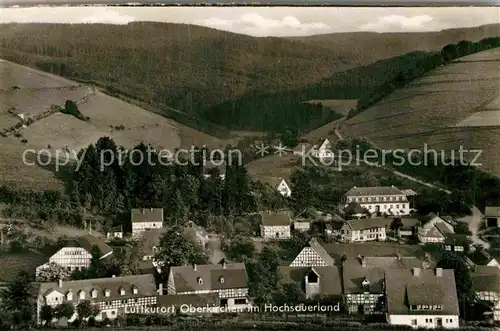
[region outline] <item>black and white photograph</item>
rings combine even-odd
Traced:
[[[350,4],[269,2],[259,3],[145,1],[141,4],[122,1],[6,0],[0,4],[0,330],[37,330],[230,331],[327,330],[334,331],[417,330],[500,331],[500,6],[460,6],[438,1],[411,6],[392,1],[390,6]]]

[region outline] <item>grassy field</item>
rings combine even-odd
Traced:
[[[0,282],[8,282],[13,280],[17,273],[21,271],[25,271],[32,275],[35,273],[35,268],[44,263],[47,262],[47,258],[43,255],[38,253],[32,252],[24,252],[22,253],[0,253]]]
[[[60,179],[48,170],[35,166],[28,166],[23,163],[22,154],[27,149],[39,150],[48,148],[51,153],[67,148],[71,151],[78,151],[97,141],[100,137],[107,136],[112,138],[120,145],[130,148],[142,142],[150,144],[156,148],[173,150],[178,147],[188,148],[192,145],[206,145],[213,148],[225,146],[226,142],[175,122],[162,116],[95,90],[89,94],[89,87],[79,85],[68,80],[26,67],[4,61],[1,66],[8,79],[4,87],[18,86],[19,89],[1,91],[10,95],[3,103],[0,115],[10,120],[9,124],[20,122],[19,118],[7,113],[10,108],[14,108],[19,113],[37,114],[47,110],[52,105],[63,105],[67,99],[78,101],[81,96],[88,95],[79,105],[80,112],[90,120],[82,121],[71,115],[56,113],[42,119],[19,131],[20,136],[0,137],[0,182],[28,188],[60,188]],[[0,118],[2,124],[6,123]]]
[[[415,80],[404,88],[397,90],[377,104],[344,123],[341,130],[350,136],[365,137],[380,147],[386,149],[407,148],[423,148],[425,144],[437,150],[456,150],[462,145],[464,149],[479,149],[483,151],[479,162],[483,164],[482,169],[500,176],[500,153],[497,148],[500,143],[500,126],[478,127],[457,127],[457,123],[482,110],[482,106],[495,105],[499,96],[500,73],[498,63],[500,59],[500,49],[493,49],[461,58],[448,65],[434,70]]]

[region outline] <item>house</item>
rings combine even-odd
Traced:
[[[398,256],[382,257],[369,257],[359,256],[355,258],[347,258],[342,264],[344,294],[348,312],[352,314],[367,314],[382,313],[382,300],[385,294],[385,287],[384,280],[386,271],[392,269],[403,269],[415,267],[421,268],[424,263],[415,257],[403,257],[399,255]]]
[[[358,218],[367,217],[371,213],[359,203],[357,202],[350,202],[343,210],[344,214],[349,218]]]
[[[441,218],[437,214],[431,213],[421,219],[422,225],[418,229],[418,238],[420,242],[425,243],[444,243],[445,239],[448,234],[453,234],[454,230],[452,225]]]
[[[143,231],[150,229],[158,229],[163,227],[163,208],[142,208],[140,209],[132,209],[131,214],[132,231],[132,235],[137,238]]]
[[[459,308],[454,273],[452,269],[440,269],[442,268],[431,269],[411,268],[413,269],[395,269],[387,270],[385,274],[385,278],[387,310],[386,318],[388,323],[392,325],[406,325],[416,328],[459,328]]]
[[[142,244],[143,257],[142,261],[155,261],[155,256],[159,250],[159,246],[161,238],[163,237],[167,230],[167,229],[162,228],[160,229],[151,229],[143,231],[140,235],[140,240]]]
[[[260,232],[262,237],[268,239],[287,239],[291,237],[291,220],[289,211],[272,212],[262,212],[261,217]]]
[[[311,222],[307,220],[303,219],[298,219],[300,220],[294,220],[293,223],[293,229],[300,232],[306,232],[310,230],[311,226]]]
[[[333,150],[332,152],[333,147],[329,139],[322,139],[322,138],[317,140],[316,144],[314,144],[313,150],[311,154],[315,157],[321,159],[326,159],[333,158],[334,156]]]
[[[386,228],[388,228],[392,220],[388,218],[363,218],[361,219],[357,219],[345,221],[342,226],[340,230],[340,236],[339,240],[343,242],[355,242],[378,241],[386,241]]]
[[[397,233],[398,237],[410,237],[414,235],[417,231],[418,226],[420,222],[417,218],[408,218],[402,217],[404,218],[400,218],[402,223],[402,226],[397,229]]]
[[[500,268],[500,263],[495,259],[486,251],[483,249],[477,249],[475,250],[469,254],[469,257],[475,265],[491,266],[498,267]]]
[[[335,297],[341,299],[342,297],[342,280],[340,267],[336,266],[297,267],[283,266],[279,267],[280,280],[283,284],[290,283],[297,284],[301,290],[304,298],[309,299],[317,296],[324,297]]]
[[[409,202],[405,193],[398,188],[393,186],[389,187],[354,187],[345,193],[341,201],[340,209],[343,209],[353,202],[359,203],[362,207],[367,209],[372,214],[379,214],[377,213],[392,215],[406,215],[410,214]]]
[[[420,245],[402,245],[394,243],[386,242],[356,243],[325,243],[321,242],[316,239],[311,239],[308,244],[289,265],[293,267],[316,266],[325,266],[340,265],[342,259],[355,259],[360,256],[369,257],[416,257],[420,259],[424,258],[424,253]]]
[[[500,227],[500,205],[495,205],[497,206],[486,206],[485,211],[484,219],[487,227],[491,227],[496,228]]]
[[[466,252],[468,251],[470,246],[468,236],[466,235],[451,233],[450,233],[445,235],[444,246],[446,251],[462,252]]]
[[[226,172],[226,162],[223,160],[217,160],[214,159],[210,160],[206,160],[203,165],[204,165],[203,170],[203,175],[205,179],[213,178],[217,176],[222,180],[226,179],[225,178]]]
[[[313,146],[309,143],[299,143],[293,150],[293,155],[300,156],[306,155],[311,148],[313,148]]]
[[[146,275],[139,275],[105,278],[70,281],[66,281],[60,280],[56,282],[41,283],[38,293],[37,300],[37,323],[42,323],[40,313],[43,306],[48,305],[54,308],[64,302],[69,302],[76,306],[83,300],[88,300],[100,310],[95,318],[99,321],[105,318],[113,319],[127,312],[131,307],[147,307],[156,305],[156,299],[158,292],[156,284],[153,275],[150,274]],[[72,321],[78,316],[75,308],[75,313],[68,321]]]
[[[118,225],[109,229],[106,233],[106,237],[109,241],[110,240],[117,238],[122,239],[123,237],[123,227],[122,225]]]
[[[35,272],[38,277],[40,271],[49,267],[51,263],[55,263],[69,270],[69,271],[80,270],[88,267],[92,257],[92,251],[95,246],[100,250],[100,259],[104,259],[111,255],[113,252],[112,248],[106,244],[103,240],[88,234],[87,235],[81,236],[75,239],[67,240],[63,247],[50,257],[48,262],[36,268]]]
[[[500,321],[500,268],[493,266],[476,266],[471,274],[473,282],[478,298],[481,300],[487,301],[492,303],[494,307],[493,312],[493,317],[495,321]]]
[[[250,307],[250,303],[248,297],[248,278],[244,263],[227,263],[223,260],[221,263],[214,265],[200,265],[171,267],[169,273],[167,291],[168,295],[196,295],[212,293],[218,294],[221,307],[229,307],[229,309],[242,309]]]
[[[256,179],[264,184],[268,185],[279,192],[282,196],[286,197],[290,197],[292,192],[291,187],[288,182],[284,179],[280,177],[264,176],[260,176],[256,178]]]

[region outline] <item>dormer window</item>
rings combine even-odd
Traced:
[[[198,284],[201,284],[199,285],[203,284],[203,281],[201,277],[198,277],[197,280]]]
[[[364,279],[362,283],[362,286],[366,286],[365,287],[369,285],[371,283],[366,279]]]
[[[78,295],[80,300],[84,300],[85,298],[85,292],[82,290],[80,290],[79,295]]]
[[[70,301],[73,300],[73,294],[70,290],[66,295],[66,299]]]
[[[222,285],[224,282],[224,278],[222,277],[220,277],[219,280]]]
[[[133,293],[134,294],[138,294],[138,288],[135,286],[134,285],[132,289]]]
[[[119,290],[120,295],[123,296],[125,295],[125,290],[122,286]]]
[[[92,298],[97,298],[97,293],[98,295],[97,290],[94,289],[91,293]]]
[[[109,297],[111,293],[112,292],[108,289],[105,289],[104,293],[105,297]]]

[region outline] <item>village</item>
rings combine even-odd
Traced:
[[[464,314],[492,325],[500,321],[500,263],[487,252],[486,248],[463,232],[471,225],[462,220],[435,212],[420,215],[415,202],[416,191],[394,187],[354,187],[345,192],[334,211],[317,212],[316,217],[307,219],[289,209],[279,210],[262,210],[257,213],[258,229],[250,240],[253,245],[263,247],[267,244],[290,242],[297,238],[307,238],[305,245],[287,262],[281,260],[274,270],[268,265],[261,266],[265,272],[276,272],[277,282],[273,285],[290,291],[281,300],[256,298],[250,287],[263,285],[254,283],[244,258],[233,261],[225,256],[221,237],[190,221],[175,226],[175,231],[166,226],[164,209],[144,206],[130,210],[129,223],[108,228],[103,236],[94,236],[90,227],[88,234],[69,240],[42,265],[36,268],[37,279],[52,280],[37,282],[37,324],[65,325],[79,319],[93,319],[104,326],[128,315],[150,316],[165,315],[222,316],[226,314],[277,313],[308,314],[330,316],[350,316],[359,320],[373,319],[392,325],[406,325],[415,328],[459,328]],[[124,242],[131,242],[140,254],[136,271],[131,275],[72,280],[72,273],[86,270],[98,261],[104,265],[122,247]],[[181,266],[161,259],[162,245],[177,245],[173,235],[187,238],[210,257],[208,264],[185,263]],[[452,266],[460,267],[462,263],[473,284],[475,300],[483,304],[482,310],[459,298],[464,275],[458,276]],[[293,185],[283,178],[259,176],[258,180],[287,200],[293,195]],[[500,204],[487,206],[479,222],[491,230],[500,227]],[[209,167],[203,177],[218,176],[217,180],[225,181],[224,169],[215,172]],[[317,144],[315,158],[331,156]],[[82,304],[94,307],[82,316]],[[65,314],[57,313],[61,306],[71,306]],[[453,260],[443,262],[444,255]]]

